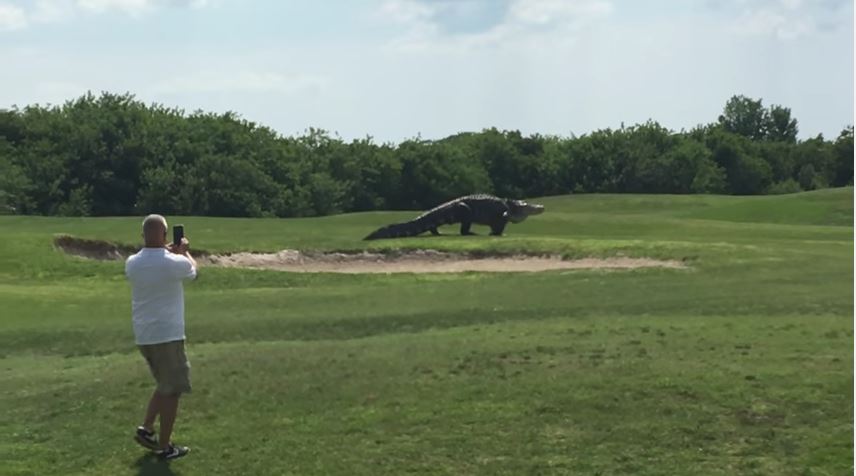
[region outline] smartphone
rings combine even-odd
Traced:
[[[173,228],[173,243],[176,247],[180,245],[181,241],[184,236],[184,229],[183,225],[175,225]]]

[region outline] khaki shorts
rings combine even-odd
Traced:
[[[190,375],[190,364],[185,354],[184,345],[184,340],[179,340],[163,343],[138,346],[148,364],[152,374],[157,383],[157,392],[163,395],[176,395],[191,392]]]

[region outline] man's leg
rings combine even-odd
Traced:
[[[160,448],[153,428],[155,419],[160,410],[160,399],[159,394],[155,391],[152,395],[149,401],[144,422],[135,432],[134,438],[137,443],[146,448],[152,450],[156,450]]]
[[[144,422],[142,426],[146,431],[153,432],[154,423],[157,416],[159,412],[160,402],[159,394],[155,390],[151,396],[148,405]]]
[[[173,428],[176,419],[180,394],[174,395],[158,395],[159,404],[160,426],[159,443],[162,449],[168,449]]]
[[[152,450],[157,450],[159,446],[154,433],[154,423],[160,408],[160,402],[159,393],[155,390],[149,399],[143,424],[135,432],[134,438],[137,443],[146,448]],[[139,350],[146,361],[152,374],[157,382],[160,374],[156,352],[158,346],[154,345],[140,345]]]

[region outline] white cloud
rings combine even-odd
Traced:
[[[103,12],[109,10],[115,10],[122,11],[129,14],[136,15],[147,12],[160,7],[167,6],[201,8],[207,6],[210,2],[207,0],[77,0],[77,5],[83,9],[98,12]]]
[[[4,3],[0,3],[0,31],[6,31],[19,30],[28,27],[28,21],[24,10],[14,5]]]
[[[323,88],[327,85],[328,81],[326,77],[301,74],[288,74],[269,72],[244,71],[228,73],[224,72],[203,71],[195,73],[169,78],[154,85],[152,91],[159,94],[202,93],[233,93],[238,92],[290,94]]]
[[[34,22],[43,23],[50,23],[67,20],[74,15],[75,6],[72,0],[39,0],[35,2],[35,6],[30,12],[30,16]]]
[[[394,48],[399,49],[419,48],[429,39],[436,37],[440,32],[434,18],[438,12],[438,3],[429,4],[419,0],[388,0],[381,5],[375,16],[382,21],[391,23],[401,26],[406,30],[404,35],[392,42]]]
[[[733,5],[737,7],[739,12],[731,30],[739,34],[754,36],[770,36],[786,41],[805,37],[822,30],[834,29],[843,23],[852,21],[852,15],[843,15],[849,2],[845,0],[758,0],[754,1],[740,0],[733,0]]]
[[[791,10],[799,8],[802,3],[803,3],[802,0],[780,0],[781,5],[786,8]]]
[[[533,25],[537,26],[570,24],[608,14],[612,12],[613,7],[610,2],[603,0],[517,0],[511,4],[508,14],[510,21],[523,25]]]
[[[735,27],[741,33],[753,35],[772,35],[783,40],[792,40],[811,33],[815,30],[815,26],[811,18],[801,17],[793,18],[783,12],[767,9],[745,11],[737,20]]]
[[[391,21],[402,24],[411,24],[428,21],[436,14],[437,8],[436,4],[432,5],[416,0],[390,0],[382,4],[378,12],[378,16]]]
[[[211,5],[212,0],[37,0],[24,3],[28,8],[8,3],[0,3],[0,31],[20,30],[37,23],[53,23],[71,20],[80,13],[99,14],[114,11],[136,16],[152,12],[160,8],[171,7],[199,9]]]
[[[513,0],[504,5],[505,12],[500,21],[485,31],[457,34],[446,32],[440,27],[438,17],[443,13],[465,11],[459,3],[446,1],[406,0],[387,0],[380,9],[377,15],[404,27],[406,32],[392,42],[392,48],[402,50],[427,50],[431,49],[460,50],[490,46],[517,46],[529,48],[544,44],[558,45],[573,42],[574,33],[583,27],[611,13],[614,7],[609,0]]]
[[[103,12],[109,10],[119,10],[134,15],[141,13],[152,8],[154,3],[150,0],[78,0],[77,4],[81,9],[97,12]]]

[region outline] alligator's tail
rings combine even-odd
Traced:
[[[416,236],[431,229],[423,220],[416,220],[389,225],[379,228],[364,238],[364,240],[369,240],[395,238],[409,237]]]
[[[460,221],[462,214],[468,209],[466,205],[453,202],[449,202],[433,209],[408,222],[393,224],[380,228],[363,239],[367,240],[410,237],[416,236],[430,230],[436,232],[437,227],[448,224],[454,223]]]

